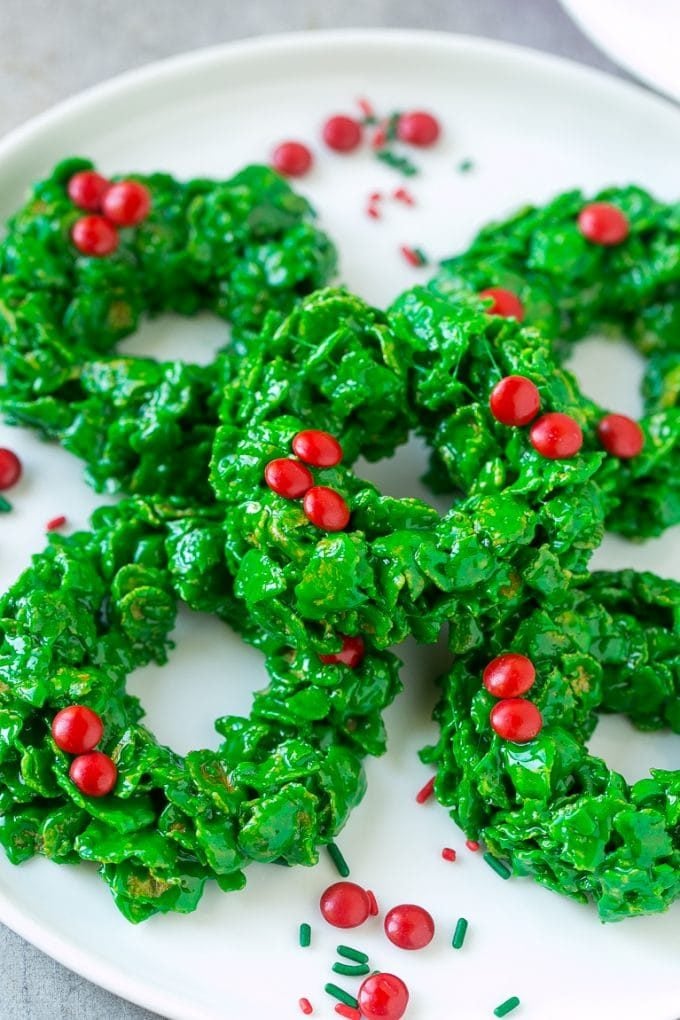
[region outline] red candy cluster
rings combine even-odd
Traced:
[[[488,663],[483,672],[483,683],[487,690],[495,697],[500,699],[490,712],[490,720],[492,728],[501,738],[517,743],[526,743],[535,738],[542,728],[542,718],[537,707],[523,696],[534,684],[536,675],[534,666],[530,659],[518,653],[504,653]]]
[[[337,439],[323,430],[306,430],[296,434],[292,441],[292,448],[298,459],[288,458],[277,458],[267,463],[264,473],[265,482],[271,490],[288,499],[303,499],[303,510],[308,519],[320,529],[333,532],[343,530],[350,521],[350,510],[343,496],[333,488],[316,484],[307,464],[317,468],[335,467],[342,460],[343,452]]]
[[[81,705],[71,705],[59,711],[52,721],[52,737],[59,748],[69,754],[75,755],[69,770],[70,778],[78,789],[87,796],[102,797],[111,792],[116,785],[117,777],[117,767],[108,755],[94,749],[103,736],[103,724],[100,716],[88,707]]]
[[[75,247],[83,254],[96,257],[103,257],[115,251],[119,242],[118,227],[129,227],[137,225],[147,217],[151,207],[151,197],[148,188],[140,182],[132,180],[112,183],[94,170],[84,170],[73,175],[68,182],[67,192],[74,204],[91,214],[78,219],[72,229],[71,236]]]

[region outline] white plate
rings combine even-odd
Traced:
[[[465,245],[478,225],[527,199],[541,201],[564,187],[640,181],[667,198],[677,197],[680,113],[637,89],[560,61],[517,49],[447,35],[375,32],[307,35],[259,40],[186,56],[131,74],[77,98],[18,131],[0,146],[0,212],[3,217],[19,203],[26,184],[68,152],[90,153],[105,171],[166,168],[178,174],[227,175],[249,160],[266,159],[273,143],[289,135],[316,142],[320,122],[330,111],[351,110],[357,95],[368,95],[382,112],[405,106],[430,108],[442,117],[446,134],[436,151],[415,155],[424,172],[408,183],[418,200],[415,209],[386,201],[384,219],[373,222],[363,213],[368,192],[392,189],[404,182],[367,152],[347,158],[318,151],[317,168],[303,183],[342,252],[343,278],[367,298],[382,303],[429,272],[410,268],[397,252],[399,243],[420,244],[435,257]],[[412,990],[409,1020],[483,1020],[510,994],[522,997],[521,1019],[671,1020],[680,1010],[677,955],[680,907],[663,916],[603,927],[594,913],[525,881],[502,882],[469,850],[442,808],[415,805],[414,794],[428,775],[415,754],[432,736],[430,682],[443,658],[436,649],[409,650],[405,693],[388,713],[391,749],[383,760],[368,763],[369,793],[339,839],[355,878],[375,890],[383,907],[413,900],[431,909],[439,928],[436,940],[425,953],[405,954],[387,944],[376,920],[347,938],[368,950],[375,965],[401,974]],[[252,867],[247,892],[227,896],[210,890],[195,915],[160,917],[134,928],[119,917],[104,885],[86,867],[66,868],[38,859],[17,868],[0,859],[0,919],[75,970],[118,993],[170,1017],[245,1020],[296,1019],[298,997],[308,995],[321,1019],[337,1015],[323,991],[340,937],[317,917],[318,895],[336,875],[326,857],[315,870]],[[228,711],[248,711],[250,692],[265,681],[260,657],[210,618],[182,619],[171,665],[137,673],[130,684],[144,699],[153,729],[179,751],[217,743],[211,720]],[[0,442],[21,450],[27,477],[12,495],[16,511],[2,519],[2,579],[8,584],[43,543],[42,523],[59,512],[80,526],[100,499],[85,488],[76,460],[20,431],[3,429]],[[674,767],[679,738],[640,736],[616,719],[599,729],[595,744],[632,777],[651,763]],[[590,391],[606,378],[611,404],[635,411],[637,359],[621,345],[587,345],[581,358]],[[668,537],[640,548],[612,542],[599,563],[668,570],[673,544]],[[208,353],[223,329],[208,317],[197,324],[165,320],[136,339],[136,348],[157,346],[165,328],[180,347],[199,330]],[[412,446],[400,459],[373,472],[394,488],[409,491],[422,454]],[[450,949],[451,928],[461,914],[471,920],[468,941],[460,953]],[[306,919],[314,925],[313,947],[303,952],[297,945],[297,925]],[[463,176],[455,168],[464,156],[475,159],[475,171]],[[455,865],[439,857],[445,844],[459,849]]]
[[[680,5],[677,0],[560,0],[563,5],[587,35],[614,60],[648,83],[680,101]]]

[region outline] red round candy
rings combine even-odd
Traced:
[[[78,219],[73,226],[71,233],[72,240],[77,249],[84,255],[99,257],[107,255],[116,250],[119,240],[116,228],[108,219],[103,216],[94,214]]]
[[[313,159],[312,154],[308,147],[301,143],[293,141],[287,141],[277,146],[273,153],[272,160],[273,168],[283,175],[295,177],[302,176],[308,172],[312,165]]]
[[[483,683],[487,690],[497,698],[516,698],[528,691],[534,683],[536,674],[534,666],[530,659],[520,653],[505,653],[491,660],[483,671]]]
[[[604,202],[596,202],[585,206],[578,215],[578,226],[583,236],[593,243],[605,246],[615,246],[625,241],[629,233],[629,223],[625,214],[614,205]]]
[[[638,423],[629,417],[618,414],[609,414],[599,422],[597,430],[601,444],[610,454],[623,459],[629,459],[638,455],[644,447],[644,434]]]
[[[491,725],[495,732],[502,738],[515,743],[526,743],[535,738],[542,728],[542,718],[537,706],[530,701],[520,698],[509,698],[498,702],[491,711],[490,716]]]
[[[505,425],[512,426],[524,426],[533,420],[540,409],[540,397],[538,389],[533,382],[525,377],[517,375],[512,375],[503,378],[495,385],[490,395],[489,404],[491,412],[495,419]]]
[[[70,179],[67,186],[67,193],[75,205],[82,209],[93,212],[100,212],[104,195],[111,185],[105,177],[93,170],[84,170],[73,175]]]
[[[359,666],[363,659],[365,654],[365,645],[363,639],[359,636],[344,636],[342,646],[339,652],[328,654],[321,654],[319,657],[324,664],[343,664],[351,668],[355,668]]]
[[[379,973],[368,976],[361,985],[357,996],[362,1017],[366,1020],[401,1020],[407,1009],[409,998],[409,992],[403,981],[395,975],[388,973]]]
[[[574,457],[582,447],[583,439],[582,430],[576,421],[568,415],[558,412],[553,412],[544,415],[535,421],[530,430],[530,440],[537,452],[549,459],[557,459]]]
[[[64,751],[71,754],[82,754],[92,750],[100,740],[103,734],[103,724],[100,716],[88,707],[80,705],[73,705],[60,710],[55,716],[52,723],[52,735],[57,746]]]
[[[299,458],[309,464],[316,467],[329,467],[337,465],[342,460],[343,452],[340,443],[330,434],[321,430],[306,430],[298,433],[292,440],[292,449]]]
[[[330,487],[322,486],[314,486],[305,493],[303,501],[303,509],[308,519],[320,529],[333,532],[343,530],[350,521],[350,511],[346,502],[340,493]]]
[[[413,111],[402,114],[399,118],[397,125],[397,136],[403,142],[422,147],[430,146],[436,142],[440,134],[440,126],[435,117],[425,111]]]
[[[22,473],[22,467],[21,462],[14,452],[6,448],[0,448],[0,490],[5,490],[10,488],[17,483]]]
[[[398,947],[407,950],[414,950],[423,948],[431,942],[434,935],[435,926],[432,916],[423,908],[414,904],[403,904],[394,907],[386,914],[384,925],[385,932],[389,940]]]
[[[286,458],[280,458],[270,461],[266,466],[264,472],[265,481],[269,488],[278,494],[288,499],[294,499],[302,497],[313,485],[314,481],[310,471],[298,461]]]
[[[110,186],[103,197],[102,208],[105,216],[115,224],[125,227],[135,226],[147,217],[151,207],[151,196],[148,188],[140,182],[131,180],[114,183]]]
[[[362,139],[362,128],[360,123],[353,118],[343,115],[336,115],[329,118],[325,123],[322,130],[323,139],[327,146],[336,152],[350,152],[357,148]]]
[[[356,927],[364,923],[370,914],[371,908],[370,898],[363,888],[351,882],[341,881],[330,886],[325,890],[320,899],[320,906],[321,914],[328,923],[339,928],[351,928]]]
[[[486,310],[488,314],[504,317],[513,317],[519,322],[523,321],[525,316],[523,304],[516,294],[504,288],[498,287],[490,287],[479,292],[479,297],[492,300],[492,305]]]
[[[117,779],[117,769],[115,764],[108,755],[98,751],[93,751],[77,756],[71,763],[69,775],[74,784],[84,795],[94,797],[101,797],[106,795],[114,789]]]

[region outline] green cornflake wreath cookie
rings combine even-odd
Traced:
[[[288,311],[300,296],[326,283],[335,271],[335,251],[329,239],[313,225],[311,206],[274,172],[263,166],[249,166],[226,182],[198,179],[182,183],[166,174],[127,177],[112,188],[86,160],[73,158],[60,163],[49,178],[36,184],[26,205],[11,219],[0,252],[0,337],[7,381],[0,392],[0,407],[11,422],[36,428],[87,462],[87,479],[98,491],[122,490],[129,493],[182,495],[208,501],[207,466],[215,425],[216,367],[124,355],[115,350],[120,341],[134,333],[143,317],[169,312],[189,316],[206,309],[232,324],[232,345],[240,351],[256,335],[268,310]]]

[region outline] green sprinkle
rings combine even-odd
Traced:
[[[363,964],[367,963],[369,959],[368,954],[354,948],[341,944],[337,946],[337,954],[346,958]]]
[[[512,996],[496,1007],[493,1012],[496,1017],[504,1017],[518,1006],[520,1005],[520,1000],[517,996]]]
[[[12,505],[4,497],[0,496],[0,513],[6,513],[12,511]]]
[[[461,160],[457,167],[457,172],[464,174],[469,172],[474,169],[475,164],[473,160],[469,158],[464,158],[466,159]]]
[[[362,976],[367,974],[370,972],[370,968],[367,963],[347,964],[340,962],[335,962],[332,967],[333,972],[346,976]]]
[[[484,861],[502,878],[506,880],[511,877],[511,870],[501,861],[488,852],[483,855]]]
[[[333,841],[327,845],[327,852],[341,877],[345,878],[350,875],[350,870],[339,848]]]
[[[300,946],[305,948],[310,946],[311,940],[311,926],[307,923],[301,923],[299,929],[299,942]]]
[[[407,158],[396,154],[388,149],[381,149],[376,151],[376,158],[391,167],[399,171],[405,176],[412,176],[418,174],[418,168]]]
[[[413,248],[413,251],[419,260],[420,265],[426,265],[430,262],[427,257],[423,251],[419,248]]]
[[[457,922],[452,941],[452,947],[456,949],[462,948],[466,935],[468,927],[468,922],[466,918],[460,917]]]
[[[358,1000],[350,994],[332,983],[327,983],[325,986],[325,991],[330,995],[337,999],[341,1002],[356,1009],[358,1008]]]
[[[387,140],[392,141],[396,140],[397,134],[398,124],[401,116],[399,112],[395,112],[390,115],[385,130],[385,136]]]

